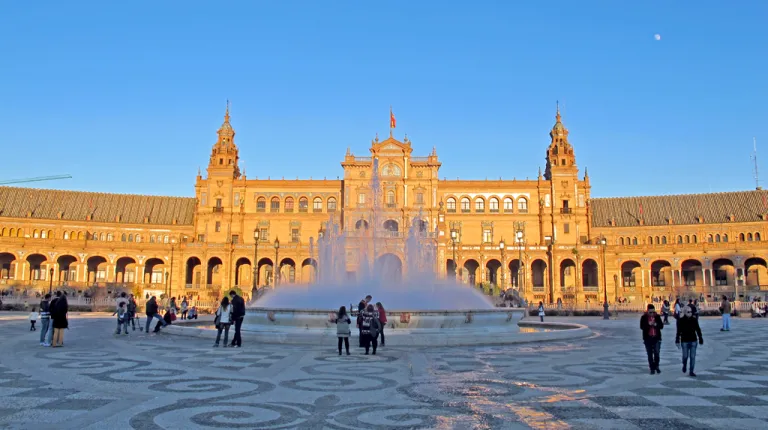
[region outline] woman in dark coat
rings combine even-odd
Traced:
[[[65,295],[60,292],[57,292],[57,298],[51,303],[50,310],[53,328],[53,337],[51,347],[59,347],[63,346],[63,336],[64,338],[63,330],[68,328],[67,311],[68,313],[68,303]]]

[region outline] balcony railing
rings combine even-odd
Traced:
[[[417,157],[411,157],[411,161],[414,162],[425,162],[429,161],[429,157],[424,157],[421,156]]]
[[[222,213],[223,211],[223,207],[214,207],[213,210],[214,213]]]
[[[571,214],[573,213],[573,209],[571,208],[560,208],[560,213],[563,214]]]

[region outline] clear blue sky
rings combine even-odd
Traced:
[[[367,156],[371,138],[388,134],[388,106],[393,105],[398,121],[397,138],[408,132],[417,155],[427,155],[435,145],[442,160],[441,176],[452,178],[535,178],[543,160],[554,118],[556,99],[560,101],[580,169],[588,167],[595,197],[740,190],[754,188],[750,158],[753,135],[768,161],[768,90],[764,79],[768,71],[768,2],[761,0],[677,2],[663,1],[423,1],[151,1],[109,1],[4,2],[0,14],[0,142],[4,159],[0,179],[70,173],[75,179],[33,185],[77,190],[191,196],[198,166],[205,168],[228,99],[232,100],[232,123],[248,177],[337,178],[346,148]]]

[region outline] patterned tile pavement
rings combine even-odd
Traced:
[[[609,321],[587,318],[574,320],[589,325],[597,335],[583,340],[501,346],[446,348],[398,347],[394,336],[377,356],[365,356],[355,347],[351,356],[337,356],[334,344],[325,348],[284,345],[250,345],[246,335],[243,349],[211,348],[212,341],[161,334],[153,337],[137,331],[115,337],[113,319],[73,318],[62,349],[41,348],[37,342],[38,332],[29,332],[25,321],[0,320],[0,428],[109,429],[213,428],[402,429],[432,428],[483,429],[600,429],[768,428],[768,320],[736,319],[730,332],[719,332],[719,319],[702,319],[705,341],[698,351],[695,379],[681,373],[680,353],[673,344],[674,325],[665,330],[660,375],[649,375],[635,315]]]

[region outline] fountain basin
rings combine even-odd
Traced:
[[[540,323],[536,321],[520,321],[525,314],[525,309],[509,308],[496,309],[440,311],[388,311],[388,322],[385,329],[387,347],[412,346],[468,346],[563,340],[586,337],[593,334],[588,327],[577,324],[555,323]],[[264,308],[248,308],[242,328],[243,336],[250,341],[269,343],[335,346],[337,337],[335,324],[330,322],[331,312],[327,310],[311,310]],[[175,324],[165,330],[171,333],[189,336],[215,338],[215,331],[209,322],[202,322],[197,325],[187,324]],[[350,342],[357,343],[358,332],[354,325],[354,318]]]

